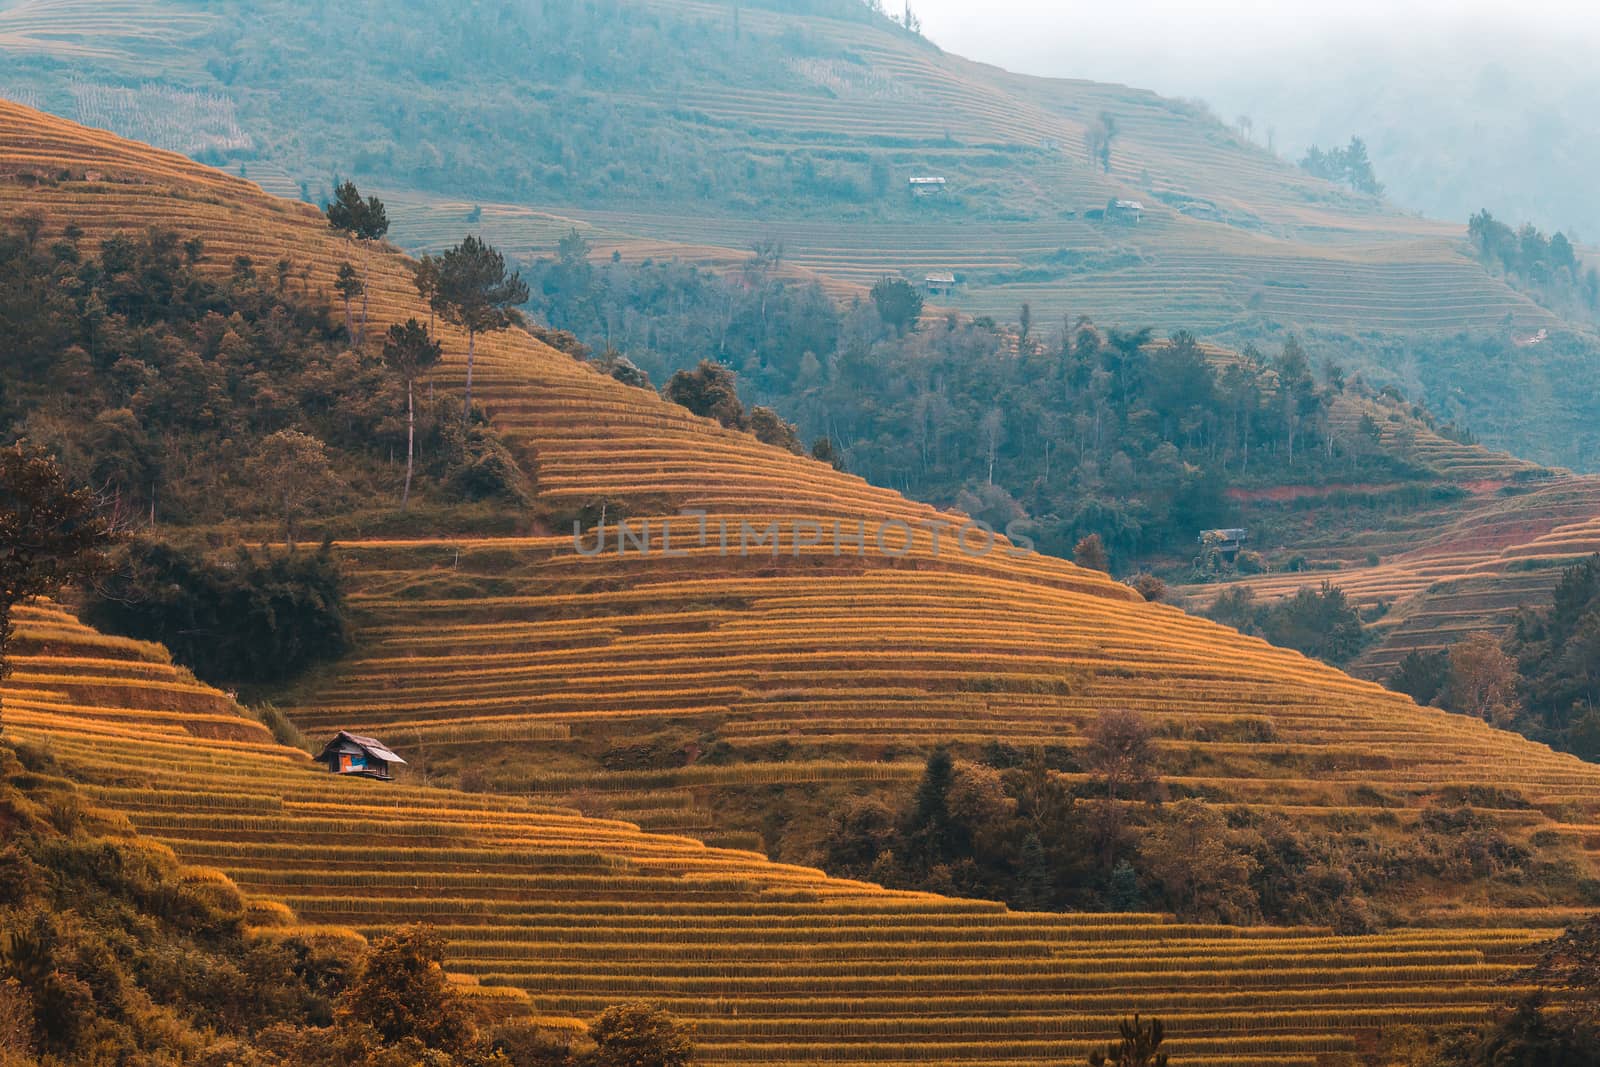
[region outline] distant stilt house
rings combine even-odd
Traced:
[[[1140,201],[1120,199],[1115,199],[1109,202],[1105,210],[1105,218],[1109,221],[1117,221],[1133,223],[1138,223],[1142,218],[1144,206]]]
[[[405,761],[377,740],[341,731],[315,759],[326,764],[330,772],[342,775],[351,775],[382,780],[393,780],[392,768],[397,765],[405,765]]]
[[[946,180],[943,176],[913,176],[908,179],[908,187],[913,198],[923,198],[939,196],[945,192]]]
[[[1202,531],[1198,539],[1204,553],[1214,552],[1229,563],[1233,563],[1248,542],[1248,530],[1241,528],[1225,528]]]
[[[938,296],[949,295],[953,293],[957,284],[954,274],[948,271],[937,271],[926,273],[923,285],[928,296]]]

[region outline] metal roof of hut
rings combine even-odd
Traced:
[[[364,759],[341,768],[338,757],[342,754],[357,754],[376,760],[385,765],[390,764],[406,765],[405,761],[381,742],[372,738],[353,734],[346,731],[340,731],[335,738],[329,741],[320,754],[315,757],[317,761],[326,763],[337,773],[358,773],[372,770]],[[388,772],[385,768],[376,772],[386,776]]]

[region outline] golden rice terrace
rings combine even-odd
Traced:
[[[1123,585],[1057,560],[958,541],[960,520],[699,419],[515,332],[480,341],[474,387],[497,424],[535,459],[539,520],[526,536],[341,542],[355,585],[359,649],[296,696],[295,721],[319,738],[344,728],[381,737],[417,765],[490,746],[516,756],[492,767],[500,794],[338,779],[276,743],[220,693],[186,680],[155,647],[98,635],[52,604],[25,612],[17,670],[5,691],[6,730],[51,748],[97,797],[189,862],[221,868],[251,894],[291,906],[304,920],[372,931],[424,918],[448,934],[454,966],[553,1019],[590,1015],[615,1000],[645,995],[694,1020],[710,1063],[1018,1064],[1081,1059],[1127,1011],[1159,1012],[1178,1065],[1310,1065],[1391,1023],[1475,1021],[1507,994],[1499,979],[1527,945],[1572,916],[1541,901],[1446,892],[1415,902],[1410,928],[1351,938],[1322,929],[1188,925],[1159,914],[1018,913],[996,904],[887,890],[767,859],[757,820],[729,817],[727,797],[794,785],[808,791],[912,780],[936,742],[1079,745],[1085,724],[1107,709],[1138,709],[1155,725],[1165,783],[1195,796],[1276,810],[1295,820],[1383,821],[1403,829],[1427,799],[1488,782],[1527,805],[1485,813],[1518,834],[1600,849],[1600,769],[1468,719],[1432,710],[1293,654],[1140,599]],[[0,103],[0,204],[45,212],[51,233],[74,221],[91,238],[154,224],[203,236],[211,261],[290,259],[326,290],[346,252],[316,212],[185,160]],[[725,754],[672,768],[616,769],[593,757],[599,745],[671,727]],[[373,312],[380,325],[423,313],[403,257],[386,252],[372,263]],[[595,548],[600,513],[654,539]],[[464,338],[448,331],[441,389],[463,379]],[[578,514],[592,523],[581,540],[559,523]]]

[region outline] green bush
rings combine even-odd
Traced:
[[[159,542],[139,541],[128,548],[119,571],[93,594],[84,614],[91,623],[106,630],[167,645],[177,661],[211,684],[279,682],[294,677],[315,663],[341,656],[349,644],[342,573],[330,549],[281,553],[253,553],[242,547],[230,556],[207,557]]]

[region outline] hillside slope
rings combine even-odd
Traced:
[[[1020,76],[944,53],[854,3],[721,4],[688,0],[621,0],[580,7],[543,0],[513,10],[379,0],[342,4],[252,0],[221,13],[191,0],[123,0],[108,6],[68,0],[2,0],[0,49],[11,61],[0,94],[228,167],[282,196],[324,197],[333,172],[379,189],[394,209],[396,240],[417,251],[453,241],[468,218],[499,246],[524,257],[547,253],[573,227],[587,235],[598,257],[674,258],[726,268],[760,240],[780,240],[788,263],[845,297],[889,273],[920,282],[930,272],[953,272],[961,284],[940,303],[1011,321],[1028,302],[1035,324],[1086,314],[1099,321],[1189,330],[1236,343],[1295,331],[1319,337],[1316,352],[1403,387],[1440,411],[1460,408],[1500,444],[1551,464],[1594,464],[1589,404],[1551,388],[1530,408],[1490,380],[1516,337],[1545,327],[1560,338],[1519,374],[1519,397],[1581,370],[1593,339],[1492,275],[1468,253],[1461,220],[1425,221],[1319,181],[1246,141],[1198,107],[1125,86]],[[1142,202],[1137,224],[1092,217],[1115,198]],[[1386,339],[1421,335],[1452,344],[1420,353],[1387,349]],[[908,195],[909,177],[946,177],[945,195],[924,200]],[[1105,115],[1117,128],[1106,161],[1090,151]],[[1500,355],[1461,362],[1464,330]]]
[[[561,530],[541,537],[340,542],[355,577],[362,652],[301,694],[304,722],[400,729],[447,746],[521,732],[532,749],[566,735],[603,743],[617,725],[646,737],[662,722],[705,749],[725,742],[727,766],[637,768],[614,775],[590,744],[515,763],[527,777],[506,786],[640,792],[665,811],[684,808],[673,792],[705,782],[756,787],[768,781],[903,779],[917,773],[916,748],[903,748],[910,721],[926,723],[927,740],[997,738],[1069,742],[1083,722],[1107,706],[1143,709],[1184,749],[1221,725],[1261,715],[1310,768],[1369,763],[1370,723],[1403,721],[1411,745],[1388,749],[1384,763],[1418,795],[1460,774],[1435,765],[1440,748],[1520,744],[1474,723],[1431,711],[1300,657],[1141,599],[1125,586],[1061,561],[971,539],[964,550],[952,517],[693,416],[512,331],[480,342],[477,389],[498,426],[536,459],[537,511]],[[218,263],[244,253],[266,263],[288,255],[326,287],[345,248],[314,212],[192,163],[9,106],[0,140],[1,197],[9,207],[43,209],[50,229],[72,219],[90,239],[143,222],[164,222],[201,235]],[[373,314],[379,325],[421,311],[402,257],[383,254],[372,261]],[[1233,800],[1289,789],[1280,769],[1231,767],[1227,782],[1197,776]],[[448,329],[439,387],[454,388],[463,373],[464,340]],[[1581,765],[1528,746],[1529,758],[1556,775],[1535,790],[1541,797]],[[609,509],[609,542],[597,553],[594,519]],[[632,541],[617,545],[617,515],[630,517]],[[1302,781],[1305,792],[1327,795],[1320,771]],[[587,515],[579,542],[567,522]],[[646,523],[655,548],[640,551]]]
[[[1510,629],[1519,608],[1546,605],[1564,567],[1600,550],[1600,479],[1562,475],[1524,485],[1505,478],[1487,478],[1475,484],[1471,497],[1414,515],[1358,538],[1308,539],[1295,545],[1309,563],[1310,571],[1264,574],[1216,584],[1185,586],[1181,591],[1195,607],[1203,607],[1225,592],[1241,586],[1266,602],[1294,594],[1300,588],[1328,581],[1364,608],[1387,607],[1377,624],[1381,637],[1351,668],[1364,677],[1385,678],[1410,651],[1438,652],[1473,632],[1485,631],[1501,636]],[[1380,556],[1377,565],[1368,565],[1359,558],[1369,552]]]
[[[1013,913],[997,905],[889,891],[796,867],[519,799],[335,778],[235,714],[224,695],[186,682],[156,647],[98,635],[55,606],[42,605],[20,613],[18,672],[5,688],[8,734],[46,747],[99,804],[125,813],[145,837],[170,846],[184,861],[219,868],[256,898],[291,905],[306,923],[344,924],[371,935],[407,921],[433,922],[449,937],[452,966],[481,983],[461,988],[506,1012],[527,1011],[558,1027],[627,997],[646,996],[697,1022],[705,1062],[965,1063],[999,1065],[1081,1058],[1130,1009],[1164,1016],[1175,1063],[1195,1067],[1312,1064],[1320,1053],[1350,1048],[1379,1025],[1477,1021],[1506,994],[1497,982],[1540,929],[1461,926],[1339,938],[1320,928],[1243,928],[1178,924],[1162,915]]]
[[[1055,559],[933,548],[931,509],[691,416],[514,331],[480,344],[477,389],[496,422],[535,458],[539,515],[652,519],[656,550],[584,554],[568,532],[523,537],[339,542],[355,582],[361,652],[300,692],[296,717],[319,734],[339,725],[380,727],[424,775],[447,778],[476,763],[518,797],[334,780],[236,714],[224,696],[187,681],[148,647],[99,637],[53,606],[27,612],[17,673],[7,688],[7,729],[49,745],[96,793],[187,859],[220,867],[250,892],[288,902],[309,922],[343,922],[368,932],[415,917],[445,925],[460,968],[528,992],[545,1015],[587,1014],[624,995],[652,995],[697,1020],[710,1061],[965,1062],[999,1064],[1080,1057],[1129,1008],[1163,1013],[1181,1064],[1308,1064],[1392,1021],[1470,1021],[1503,994],[1490,984],[1519,948],[1572,913],[1539,892],[1441,887],[1410,902],[1411,919],[1449,925],[1338,939],[1327,930],[1180,925],[1160,916],[1016,913],[983,903],[886,890],[636,824],[751,845],[847,791],[907,782],[932,743],[1081,746],[1082,727],[1107,709],[1137,708],[1157,726],[1160,771],[1170,790],[1357,833],[1408,835],[1440,798],[1478,798],[1477,814],[1521,842],[1577,859],[1600,844],[1600,770],[1474,721],[1427,709],[1295,655],[1139,599],[1123,586]],[[124,228],[161,223],[204,237],[211,263],[291,257],[325,288],[346,250],[314,212],[183,160],[9,105],[0,105],[0,204],[44,213],[47,239],[70,220],[92,241]],[[387,252],[373,258],[373,313],[381,324],[421,312],[403,257]],[[839,552],[795,518],[886,536],[884,550]],[[723,553],[721,520],[735,533],[779,522],[779,543]],[[448,330],[441,389],[460,383],[464,339]]]

